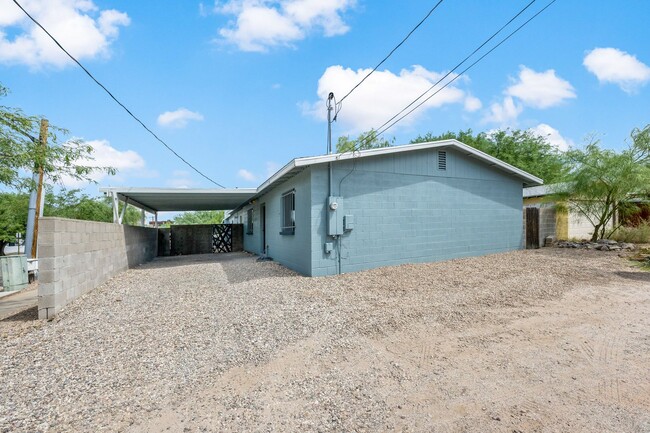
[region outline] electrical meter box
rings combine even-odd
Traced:
[[[326,210],[328,218],[327,219],[328,223],[327,230],[328,228],[327,234],[330,236],[335,236],[342,235],[344,231],[343,224],[343,198],[341,197],[329,196],[327,202],[327,208]]]

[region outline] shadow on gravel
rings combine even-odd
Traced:
[[[278,277],[285,277],[299,275],[274,261],[257,261],[253,255],[251,258],[237,261],[223,262],[222,268],[230,284],[236,284],[269,278]]]
[[[231,253],[201,254],[181,256],[157,257],[152,261],[132,269],[160,269],[181,267],[186,266],[219,264],[227,279],[230,284],[235,284],[275,277],[284,277],[298,274],[274,262],[270,261],[258,262],[257,256],[246,252],[235,252]]]
[[[255,257],[249,253],[239,252],[235,252],[233,253],[201,254],[191,255],[185,255],[162,257],[157,257],[152,261],[142,265],[141,267],[149,269],[179,267],[199,264],[220,263],[224,264],[229,262],[238,261],[247,258]]]
[[[38,320],[38,310],[37,305],[33,307],[15,314],[4,319],[2,321],[13,322],[23,322],[34,321]]]
[[[638,271],[640,272],[635,272],[619,271],[621,272],[616,272],[617,275],[624,278],[639,281],[650,282],[650,272]]]

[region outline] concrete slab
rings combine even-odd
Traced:
[[[32,284],[22,291],[10,292],[0,292],[0,320],[4,320],[8,317],[12,316],[25,310],[36,306],[38,297],[37,284]]]

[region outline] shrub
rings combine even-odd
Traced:
[[[645,243],[650,243],[650,222],[645,221],[633,227],[621,227],[614,233],[609,237],[620,242]]]

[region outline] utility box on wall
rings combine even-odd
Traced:
[[[343,224],[343,198],[339,197],[329,196],[327,202],[327,209],[326,209],[328,217],[328,236],[335,236],[342,235],[344,231]]]
[[[5,291],[14,291],[21,290],[28,286],[28,269],[27,260],[24,255],[16,255],[12,256],[0,257],[0,265],[2,268],[2,285]]]
[[[344,231],[349,231],[353,230],[354,226],[354,216],[352,215],[345,215],[344,218]]]

